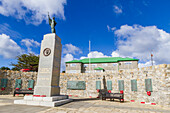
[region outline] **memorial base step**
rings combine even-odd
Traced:
[[[73,101],[73,99],[69,99],[68,96],[61,96],[47,97],[37,97],[29,96],[25,96],[23,100],[14,100],[14,104],[19,104],[30,105],[41,106],[54,107],[62,105]]]

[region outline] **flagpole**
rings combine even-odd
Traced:
[[[91,48],[90,43],[91,45],[90,39],[89,41],[89,74],[90,72],[90,54]]]
[[[151,51],[151,61],[153,67],[153,51]]]

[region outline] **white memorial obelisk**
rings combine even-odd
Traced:
[[[51,33],[51,34],[44,35],[44,37],[41,44],[41,49],[39,62],[39,66],[37,79],[37,83],[34,89],[34,95],[44,95],[48,97],[60,95],[60,89],[59,85],[60,73],[61,55],[61,48],[62,50],[61,40],[55,33]]]
[[[48,14],[49,20],[49,25],[50,23],[52,33],[44,35],[41,45],[40,55],[38,71],[37,80],[36,86],[34,88],[34,92],[33,96],[26,96],[25,95],[24,100],[15,100],[14,103],[15,104],[37,105],[42,106],[48,106],[53,107],[67,103],[71,101],[72,101],[72,99],[68,99],[68,96],[66,95],[60,95],[60,89],[59,85],[60,75],[61,54],[62,49],[61,40],[56,34],[55,32],[55,28],[54,28],[57,23],[56,24],[54,16],[51,20]]]

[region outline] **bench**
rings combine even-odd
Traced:
[[[13,95],[14,96],[17,94],[23,94],[25,97],[25,94],[33,94],[34,90],[21,89],[19,90],[14,90]]]
[[[99,94],[103,101],[104,100],[109,99],[114,101],[114,99],[118,99],[121,101],[119,102],[124,102],[124,94],[118,93],[108,93],[107,90],[101,90],[100,89]]]
[[[118,93],[107,93],[104,95],[102,95],[102,100],[104,100],[109,99],[114,101],[114,99],[119,99],[121,101],[119,102],[124,102],[124,94]]]

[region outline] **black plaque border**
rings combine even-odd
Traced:
[[[49,56],[51,53],[51,49],[49,48],[45,48],[43,52],[43,54],[44,56]],[[45,53],[46,50],[50,50],[49,54],[47,55]]]

